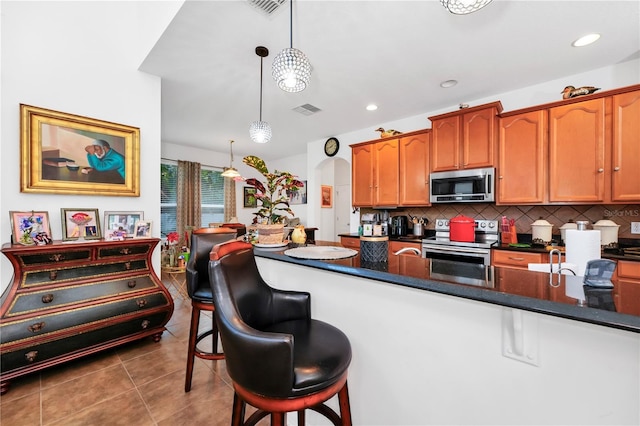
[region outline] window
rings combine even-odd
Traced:
[[[224,179],[221,175],[221,171],[216,170],[210,167],[201,166],[201,225],[206,226],[212,222],[224,222]],[[176,162],[163,162],[161,165],[161,235],[165,237],[168,233],[176,230],[177,222],[177,182],[178,168]]]

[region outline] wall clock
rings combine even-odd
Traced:
[[[330,138],[326,140],[324,147],[324,151],[327,156],[331,157],[336,155],[339,149],[339,142],[337,138],[333,137]]]

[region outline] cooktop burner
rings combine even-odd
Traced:
[[[475,219],[475,242],[466,242],[452,241],[449,239],[450,235],[449,219],[436,219],[435,224],[435,236],[423,240],[423,244],[432,244],[465,247],[489,248],[499,242],[499,238],[498,221],[492,220]]]

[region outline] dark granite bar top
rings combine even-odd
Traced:
[[[640,333],[640,300],[629,300],[625,299],[625,303],[619,303],[624,294],[621,289],[625,285],[638,285],[633,283],[618,283],[614,281],[614,289],[605,289],[584,286],[585,299],[581,301],[568,295],[566,277],[563,275],[558,285],[550,286],[548,274],[523,270],[490,266],[472,265],[466,263],[432,260],[410,255],[390,256],[389,262],[361,264],[359,255],[348,259],[332,260],[308,260],[290,257],[284,254],[286,247],[281,249],[254,249],[256,256],[384,282],[467,299],[509,307]],[[615,311],[619,304],[626,312]]]

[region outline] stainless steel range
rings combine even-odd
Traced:
[[[422,240],[422,257],[435,259],[450,260],[486,265],[491,265],[491,247],[499,243],[499,236],[498,221],[494,220],[475,220],[475,242],[463,242],[451,241],[449,237],[449,219],[436,219],[435,224],[435,236],[428,238]]]

